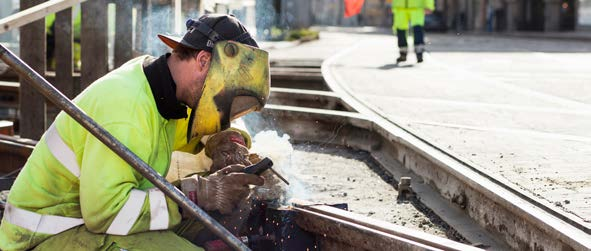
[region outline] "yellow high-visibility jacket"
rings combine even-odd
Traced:
[[[62,111],[42,137],[12,187],[0,227],[0,250],[23,250],[31,248],[53,235],[82,224],[92,232],[119,235],[127,235],[144,231],[170,229],[179,223],[181,219],[177,205],[114,153]],[[177,126],[186,128],[186,120],[167,120],[159,114],[148,82],[143,71],[142,63],[146,55],[132,60],[96,81],[75,99],[75,103],[85,112],[160,174],[164,177],[168,170],[171,154],[175,147],[186,145],[186,133],[177,133]]]
[[[81,27],[81,9],[79,5],[75,5],[73,9],[74,17],[72,25],[73,25],[73,35],[74,41],[80,41]],[[46,16],[45,21],[46,32],[48,35],[52,35],[53,31],[50,26],[54,25],[54,23],[56,18],[56,14],[54,13]]]
[[[393,10],[397,8],[412,9],[425,9],[434,10],[434,0],[393,0],[392,3],[392,10]]]
[[[409,22],[413,26],[424,26],[425,15],[424,12],[425,9],[434,10],[434,0],[393,0],[392,7],[392,12],[394,16],[394,20],[392,28],[394,33],[398,30],[408,30]]]

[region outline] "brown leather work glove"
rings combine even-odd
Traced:
[[[210,175],[206,178],[195,175],[187,178],[181,179],[181,189],[191,200],[204,209],[209,211],[218,210],[223,214],[230,214],[237,206],[240,201],[247,197],[250,191],[249,185],[255,185],[259,186],[264,184],[264,179],[256,175],[243,173],[241,172],[245,167],[241,165],[233,165],[224,168]]]
[[[252,164],[251,163],[248,158],[249,153],[242,135],[238,132],[229,130],[218,133],[210,137],[207,141],[205,148],[205,154],[212,159],[212,165],[209,172],[215,172],[220,169],[230,165],[238,164],[247,166]]]

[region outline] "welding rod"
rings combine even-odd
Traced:
[[[264,171],[269,170],[278,177],[289,186],[289,182],[282,176],[272,168],[273,164],[272,160],[270,158],[266,157],[256,163],[248,166],[244,168],[243,172],[246,173],[258,175],[261,175]]]
[[[290,185],[290,183],[282,176],[271,167],[272,168],[269,168],[275,175],[288,185]]]
[[[168,182],[146,163],[120,142],[81,110],[57,89],[4,46],[0,43],[0,59],[3,61],[21,76],[27,80],[38,91],[59,108],[63,110],[99,140],[129,164],[185,210],[189,212],[199,219],[205,226],[231,247],[236,250],[250,250],[247,246],[199,207],[182,194],[178,189]]]

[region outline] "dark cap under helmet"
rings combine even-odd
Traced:
[[[187,31],[182,38],[160,34],[157,36],[172,49],[176,48],[180,44],[189,48],[211,52],[215,43],[221,41],[230,40],[258,48],[258,44],[238,19],[232,15],[224,14],[207,14],[195,19],[188,19],[186,23]]]

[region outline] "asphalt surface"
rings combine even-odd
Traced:
[[[591,223],[591,126],[591,42],[578,40],[443,34],[427,34],[427,55],[424,63],[418,65],[411,54],[407,63],[396,65],[397,50],[394,36],[387,34],[368,34],[349,32],[322,32],[320,40],[290,47],[270,49],[272,59],[325,59],[337,55],[338,59],[329,68],[338,78],[341,85],[368,106],[397,124],[467,164],[564,214],[590,229]]]

